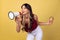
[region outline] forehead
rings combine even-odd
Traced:
[[[22,8],[26,8],[23,4]]]

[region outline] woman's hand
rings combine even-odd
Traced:
[[[53,23],[54,19],[54,17],[50,16],[52,17],[49,17],[48,23],[49,25]]]
[[[54,19],[55,18],[51,16],[51,18],[50,16],[48,22],[38,22],[38,24],[42,26],[45,25],[51,25],[53,23]]]
[[[15,18],[16,26],[16,31],[19,32],[20,32],[21,24],[21,22],[22,20],[20,16],[18,16]]]
[[[21,22],[22,20],[20,15],[19,14],[16,18],[15,16],[15,20]]]

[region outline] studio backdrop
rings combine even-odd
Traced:
[[[21,5],[25,3],[27,3],[31,5],[32,7],[33,12],[34,14],[38,15],[39,20],[38,18],[38,20],[42,22],[46,22],[49,18],[51,16],[55,17],[54,18],[54,21],[52,25],[48,26],[50,25],[45,26],[41,26],[41,27],[43,31],[43,40],[60,40],[60,0],[0,0],[0,40],[26,40],[26,37],[27,33],[26,32],[21,30],[18,34],[16,31],[16,24],[14,20],[10,20],[8,17],[8,12],[11,11],[16,12],[20,12],[21,10]]]

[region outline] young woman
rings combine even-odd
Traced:
[[[17,23],[16,30],[18,32],[20,32],[21,24],[22,26],[22,30],[26,31],[28,34],[27,35],[27,39],[25,40],[34,40],[34,36],[36,39],[37,40],[42,40],[42,37],[43,33],[41,28],[39,27],[45,25],[49,25],[53,23],[54,18],[52,17],[51,16],[47,22],[39,22],[38,19],[37,15],[33,14],[31,6],[28,4],[26,3],[22,5],[21,8],[22,9],[20,13],[20,15],[15,18],[15,22]]]

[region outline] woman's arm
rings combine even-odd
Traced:
[[[37,15],[34,16],[35,20],[39,23],[37,24],[42,26],[45,25],[49,25],[53,23],[54,18],[52,16],[48,18],[50,19],[46,22],[39,22],[38,19]]]
[[[20,15],[15,18],[16,26],[16,31],[19,32],[20,32],[21,24],[21,20]]]

